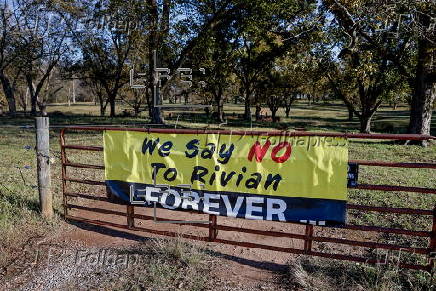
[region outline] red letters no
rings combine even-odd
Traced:
[[[277,163],[283,163],[287,161],[291,155],[292,149],[291,145],[287,142],[282,142],[273,148],[271,155],[272,160],[276,162]],[[286,148],[286,152],[282,155],[283,156],[277,157],[277,154],[282,148]]]
[[[268,150],[271,144],[271,143],[268,139],[264,146],[261,147],[259,142],[257,140],[256,142],[252,147],[248,155],[248,160],[251,161],[252,161],[254,154],[256,157],[256,161],[260,163]]]
[[[283,163],[287,161],[290,157],[292,150],[292,149],[291,145],[287,142],[281,142],[276,146],[272,149],[271,156],[272,160],[277,163]],[[252,161],[254,156],[256,157],[256,161],[261,163],[268,150],[271,144],[271,143],[268,139],[267,141],[262,147],[258,141],[252,146],[248,155],[248,161]],[[277,155],[279,151],[283,149],[283,148],[287,148],[285,152],[282,156],[278,157]]]

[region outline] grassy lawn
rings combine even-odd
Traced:
[[[323,131],[357,132],[359,127],[359,121],[355,116],[354,121],[347,121],[348,115],[345,106],[338,102],[320,103],[308,105],[306,101],[296,101],[291,110],[290,118],[286,118],[283,109],[279,109],[277,114],[281,119],[279,123],[263,122],[245,122],[238,119],[238,114],[242,114],[244,110],[243,105],[228,104],[224,106],[227,122],[226,124],[219,127],[231,129],[238,128],[269,129],[304,128],[308,130]],[[119,117],[115,119],[99,116],[99,107],[91,103],[77,103],[70,106],[63,104],[50,105],[47,110],[51,115],[51,123],[59,125],[78,124],[97,124],[131,125],[142,125],[148,122],[147,112],[142,112],[139,117]],[[373,132],[394,133],[406,133],[409,117],[408,105],[401,105],[395,110],[387,106],[381,106],[373,119],[372,128]],[[218,124],[206,116],[203,110],[189,111],[182,109],[165,111],[165,117],[169,126],[176,125],[182,127],[218,127]],[[33,120],[29,118],[19,118],[13,119],[1,118],[0,125],[20,126],[33,125]],[[132,116],[131,109],[122,104],[117,105],[117,114],[122,116],[125,111]],[[436,136],[436,118],[432,118],[431,135]],[[272,116],[268,108],[263,108],[262,113]],[[254,113],[254,107],[251,112]]]
[[[36,187],[36,162],[34,150],[35,140],[33,129],[25,127],[33,125],[33,119],[23,117],[15,119],[0,117],[0,277],[2,266],[10,264],[16,254],[31,240],[51,235],[59,231],[62,225],[61,220],[60,148],[58,140],[59,128],[55,128],[51,133],[51,154],[54,158],[52,169],[52,185],[55,199],[54,204],[57,216],[53,221],[43,221],[38,214],[38,193]],[[181,128],[218,128],[228,129],[245,128],[273,130],[279,128],[303,128],[320,131],[357,132],[358,121],[346,122],[347,114],[345,107],[337,103],[308,105],[304,102],[297,102],[291,111],[291,116],[288,120],[280,110],[281,121],[279,125],[270,123],[246,123],[237,120],[237,116],[243,112],[243,106],[227,104],[225,108],[229,122],[221,126],[207,119],[203,112],[197,112],[187,117],[180,111],[171,111],[171,117],[166,113],[167,126]],[[436,147],[405,146],[394,142],[372,141],[351,141],[349,149],[350,159],[361,159],[402,162],[427,162],[436,163]],[[121,117],[117,118],[97,117],[99,107],[83,103],[70,106],[58,105],[48,107],[50,112],[55,114],[50,118],[51,125],[67,125],[71,124],[145,126],[149,119],[142,117]],[[359,174],[359,183],[403,185],[436,188],[436,177],[434,169],[413,169],[362,167]],[[349,194],[350,203],[366,205],[431,209],[436,206],[436,196],[429,194],[351,190]],[[349,221],[358,224],[366,224],[414,230],[431,230],[431,219],[409,215],[388,215],[372,213],[359,214],[350,210]],[[375,117],[373,127],[375,132],[404,133],[408,122],[408,114],[407,107],[401,106],[394,111],[387,107],[382,107]],[[405,240],[404,236],[391,236],[377,238],[382,242],[394,241],[415,246],[426,247],[428,241],[424,239]],[[302,262],[299,269],[309,274],[327,276],[333,271],[324,265],[317,267],[318,262],[307,268],[307,262]],[[101,144],[101,136],[92,134],[84,135],[73,134],[69,137],[76,144]],[[414,274],[411,279],[417,288],[425,287],[427,277],[420,272]],[[95,164],[101,163],[96,154],[90,154],[81,157],[88,162]],[[436,136],[436,118],[432,120],[432,134]],[[379,276],[376,269],[371,269],[368,276]],[[398,281],[398,286],[408,288],[406,283]],[[354,264],[345,263],[354,271]],[[120,106],[120,112],[126,109]],[[325,260],[327,266],[331,261]],[[340,263],[339,269],[345,266]],[[291,276],[293,281],[298,280]]]

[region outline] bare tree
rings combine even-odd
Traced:
[[[44,93],[44,86],[50,87],[49,82],[52,72],[61,59],[69,54],[70,48],[66,41],[69,35],[67,30],[68,22],[71,21],[69,13],[71,11],[66,11],[60,6],[53,5],[52,1],[17,1],[23,9],[14,11],[14,17],[19,24],[19,28],[17,42],[20,49],[20,54],[15,60],[15,65],[19,67],[26,82],[29,92],[31,103],[31,114],[36,115],[38,105],[41,111],[47,101],[43,98],[48,96],[40,93]]]
[[[9,113],[12,115],[16,115],[16,104],[13,83],[16,75],[13,73],[15,60],[20,56],[20,50],[18,49],[17,36],[20,30],[20,25],[21,19],[14,17],[14,10],[23,8],[19,5],[17,1],[5,1],[0,4],[0,81],[2,85],[3,91],[7,101],[9,109]]]

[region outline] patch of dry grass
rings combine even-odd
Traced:
[[[31,287],[43,284],[50,286],[54,289],[75,290],[81,289],[102,290],[205,290],[207,286],[213,286],[210,266],[216,263],[216,259],[208,255],[206,251],[193,244],[185,242],[178,238],[172,239],[157,239],[149,240],[129,248],[116,248],[105,249],[106,254],[114,254],[119,258],[130,258],[127,264],[118,264],[118,260],[114,263],[90,264],[90,260],[80,260],[66,266],[62,260],[54,264],[52,263],[49,271],[58,272],[58,276],[51,276],[47,282],[42,279],[28,282],[26,286]],[[79,257],[89,253],[90,254],[101,252],[101,249],[91,249],[81,248]],[[60,268],[67,270],[63,274],[59,273]],[[41,274],[37,278],[48,277]]]
[[[283,284],[291,290],[306,290],[315,291],[334,290],[349,291],[362,290],[381,291],[404,290],[434,290],[436,282],[431,280],[430,274],[421,272],[408,271],[399,269],[394,265],[379,265],[373,266],[362,264],[332,260],[301,256],[290,262],[288,270],[283,276],[282,280]]]

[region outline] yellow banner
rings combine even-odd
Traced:
[[[347,180],[348,142],[346,138],[317,136],[307,137],[279,137],[221,134],[182,134],[152,133],[128,131],[104,131],[104,152],[106,180],[119,181],[134,183],[167,185],[172,186],[191,185],[192,189],[225,192],[291,197],[298,197],[341,200],[347,200]]]

